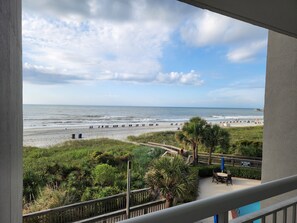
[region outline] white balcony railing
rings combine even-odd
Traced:
[[[295,175],[259,185],[254,187],[218,196],[200,200],[152,213],[123,221],[123,223],[187,223],[198,222],[218,214],[218,223],[224,223],[229,222],[228,215],[228,211],[256,202],[289,192],[297,189],[297,175]],[[245,222],[253,222],[254,220],[261,219],[261,222],[265,222],[266,218],[270,222],[296,222],[296,211],[297,197],[291,198],[275,205],[265,208],[253,213],[230,221],[234,223]]]

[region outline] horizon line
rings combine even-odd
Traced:
[[[23,105],[49,106],[77,106],[84,107],[82,106],[91,107],[139,107],[164,108],[193,108],[212,109],[264,109],[260,107],[223,107],[205,106],[200,106],[202,107],[196,106],[169,106],[151,105],[90,105],[86,105],[80,104],[82,105],[76,104],[31,104],[23,103]]]

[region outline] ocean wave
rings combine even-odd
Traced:
[[[42,106],[26,106],[24,109],[24,127],[49,127],[60,126],[58,127],[77,126],[123,124],[160,123],[165,122],[176,123],[189,121],[190,117],[199,116],[211,122],[216,122],[234,120],[263,119],[263,115],[259,114],[259,112],[252,109],[224,109],[216,108],[218,109],[189,108],[161,108],[149,107],[145,108],[141,107],[92,107],[91,111],[89,106],[84,106],[78,107],[76,106],[50,106],[46,107]]]
[[[253,116],[249,115],[245,116],[240,115],[236,115],[234,116],[216,116],[206,117],[205,119],[209,121],[210,121],[214,120],[212,121],[219,120],[217,121],[226,120],[243,120],[258,119],[262,119],[265,117],[263,116]]]

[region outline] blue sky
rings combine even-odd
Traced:
[[[23,52],[24,104],[57,104],[167,106],[215,107],[263,107],[267,43],[267,30],[173,0],[71,0],[23,0]]]

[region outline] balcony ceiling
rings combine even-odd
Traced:
[[[297,0],[178,0],[200,8],[205,9],[243,21],[265,28],[281,33],[297,38]]]

